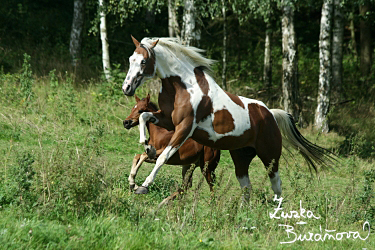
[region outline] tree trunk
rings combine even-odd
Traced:
[[[175,35],[174,26],[173,13],[174,9],[174,5],[172,4],[172,0],[168,0],[168,27],[169,37],[174,37]]]
[[[299,93],[298,72],[297,42],[294,27],[294,11],[291,6],[287,3],[283,2],[282,12],[283,10],[282,19],[282,39],[283,61],[283,76],[282,80],[283,98],[284,108],[288,113],[292,114],[296,121],[299,121],[300,110]]]
[[[320,130],[326,134],[329,130],[327,119],[327,115],[329,110],[330,98],[331,76],[331,41],[332,21],[331,23],[332,15],[332,11],[333,7],[332,0],[324,0],[322,9],[320,29],[319,47],[320,51],[320,66],[319,83],[317,103],[317,107],[315,115],[315,126]]]
[[[349,42],[349,47],[354,57],[354,60],[357,61],[357,55],[358,57],[357,49],[355,33],[354,16],[354,11],[352,10],[353,11],[349,14],[349,18],[350,22],[349,26],[351,37],[350,44]]]
[[[69,45],[70,54],[72,58],[72,63],[73,67],[79,67],[81,62],[81,52],[82,36],[84,21],[84,10],[85,0],[74,0],[74,9],[72,26],[70,38],[70,47]]]
[[[272,33],[270,21],[268,21],[265,35],[266,35],[265,40],[265,47],[264,62],[264,66],[263,75],[264,85],[267,89],[271,88],[272,84],[272,60],[271,53],[272,45],[272,41],[271,36],[272,38]]]
[[[371,33],[372,32],[371,28],[371,24],[368,19],[367,14],[370,10],[370,6],[368,5],[361,5],[359,6],[360,18],[360,67],[362,76],[366,77],[370,75],[372,63]]]
[[[333,19],[334,19],[332,36],[333,34],[332,43],[332,86],[336,97],[340,96],[341,87],[343,82],[342,77],[342,70],[343,48],[343,44],[344,24],[342,8],[340,4],[340,0],[334,0],[334,8]]]
[[[100,18],[100,31],[102,46],[102,56],[103,68],[106,79],[109,80],[110,78],[110,61],[109,50],[109,46],[107,38],[106,19],[106,15],[103,4],[103,0],[99,0]]]
[[[227,90],[226,76],[227,66],[226,60],[227,46],[227,39],[226,20],[226,13],[225,0],[222,0],[222,5],[223,23],[223,65],[222,78],[222,82],[224,90]]]
[[[196,10],[194,4],[194,0],[185,0],[184,4],[183,25],[182,38],[187,46],[199,46],[199,42],[201,37],[200,35],[200,31],[197,26],[196,21]]]

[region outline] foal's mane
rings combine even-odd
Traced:
[[[205,51],[196,47],[183,45],[180,39],[176,38],[144,38],[140,43],[150,48],[151,44],[157,40],[159,40],[154,50],[157,52],[161,52],[165,51],[173,54],[179,59],[184,58],[191,64],[195,67],[200,67],[205,70],[209,73],[211,70],[211,65],[217,61],[209,59],[200,54]]]
[[[158,111],[159,109],[157,105],[153,102],[150,101],[148,104],[152,110],[153,109],[154,111]]]

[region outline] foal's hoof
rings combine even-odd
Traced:
[[[156,149],[151,145],[147,145],[145,149],[147,155],[149,159],[155,159],[156,157]]]
[[[139,187],[138,187],[134,193],[137,194],[147,194],[148,192],[148,188],[146,187],[141,186]]]
[[[131,184],[133,185],[129,185],[130,191],[136,191],[138,188],[139,187],[135,184]]]

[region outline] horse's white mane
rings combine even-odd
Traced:
[[[169,51],[169,52],[174,54],[178,58],[184,57],[195,67],[201,66],[206,70],[211,71],[211,65],[217,61],[209,59],[201,55],[205,50],[190,46],[184,46],[178,38],[143,38],[141,43],[149,48],[153,42],[159,39],[159,41],[155,48],[156,52],[161,47],[165,50]]]

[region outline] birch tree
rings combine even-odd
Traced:
[[[343,43],[344,25],[343,10],[339,0],[334,0],[333,7],[334,11],[333,16],[334,23],[333,21],[332,44],[332,86],[337,94],[339,94],[341,89],[342,83],[342,70],[343,48]]]
[[[226,27],[227,23],[226,18],[226,11],[227,11],[225,3],[227,1],[223,0],[221,1],[222,5],[223,24],[223,64],[222,79],[222,83],[224,90],[227,90],[226,76],[227,66],[227,32]]]
[[[172,3],[172,0],[168,0],[168,29],[169,37],[173,37],[175,36],[174,27],[172,26],[174,26],[173,22],[174,24],[173,15],[174,7]]]
[[[74,0],[74,7],[73,16],[72,27],[70,36],[70,40],[69,49],[72,60],[72,63],[73,67],[79,67],[79,66],[81,62],[81,56],[82,52],[81,51],[82,37],[84,21],[84,12],[85,0]]]
[[[283,95],[283,100],[284,108],[288,113],[292,114],[296,121],[300,120],[299,119],[300,110],[299,93],[298,72],[298,68],[297,45],[296,36],[294,26],[294,9],[293,2],[284,0],[282,3],[282,33],[283,69],[282,85]]]
[[[330,99],[331,77],[331,41],[332,21],[331,23],[333,5],[332,0],[324,0],[323,2],[321,18],[320,30],[319,47],[320,52],[319,54],[320,64],[319,85],[318,89],[317,108],[315,114],[315,127],[325,133],[327,133],[329,130],[327,119],[327,115],[329,110]]]
[[[102,56],[103,68],[106,79],[109,80],[110,78],[110,61],[109,50],[109,46],[107,38],[106,15],[105,9],[103,3],[104,0],[99,0],[99,4],[100,22],[100,34],[102,46]]]
[[[168,0],[168,26],[169,36],[172,37],[180,37],[180,29],[179,24],[177,19],[176,8],[176,0]]]
[[[263,76],[264,84],[266,88],[270,88],[272,85],[272,57],[271,53],[272,49],[272,31],[270,22],[268,21],[266,25],[265,40],[264,59],[264,63]]]
[[[199,42],[201,37],[200,29],[198,28],[196,20],[197,16],[195,4],[194,0],[185,0],[184,3],[183,24],[182,32],[181,37],[187,46],[199,46]]]

